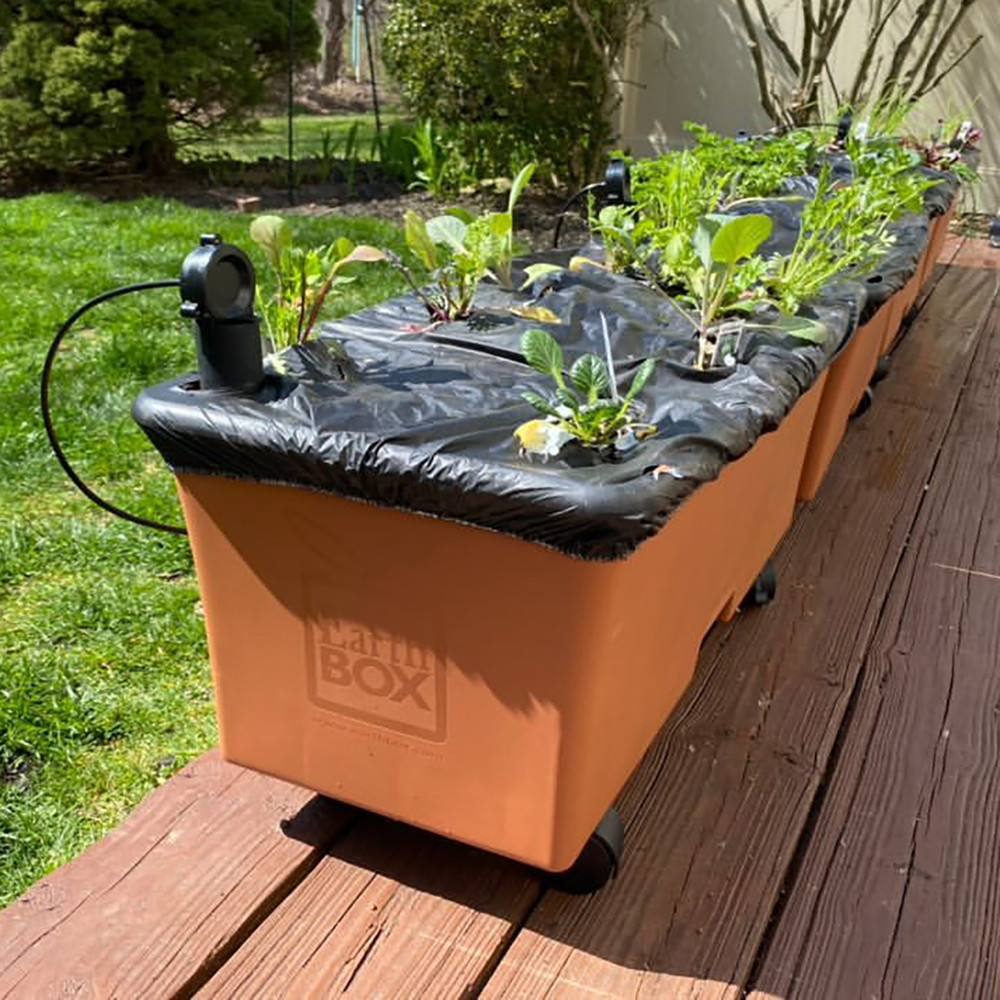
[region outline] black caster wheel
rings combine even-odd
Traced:
[[[624,824],[616,810],[610,808],[574,863],[567,871],[549,875],[548,881],[552,887],[566,893],[576,895],[586,895],[601,889],[616,875],[621,864],[624,848]]]
[[[871,385],[876,385],[887,377],[890,371],[891,364],[888,356],[881,356],[878,361],[871,380]]]
[[[769,560],[758,576],[754,584],[745,596],[741,604],[742,609],[764,606],[769,603],[775,598],[777,590],[777,576],[773,565]]]
[[[857,418],[868,412],[872,405],[873,399],[873,394],[870,388],[866,388],[862,397],[854,411],[851,415],[851,419]]]

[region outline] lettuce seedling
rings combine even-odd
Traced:
[[[772,233],[773,223],[769,216],[758,214],[734,217],[710,215],[700,221],[692,242],[699,264],[688,268],[684,276],[690,294],[681,297],[681,301],[697,310],[698,320],[694,323],[698,336],[697,369],[702,370],[716,366],[720,360],[735,363],[743,333],[753,328],[767,334],[781,334],[814,343],[822,343],[827,335],[824,325],[807,318],[793,315],[782,316],[777,323],[753,323],[744,317],[720,324],[721,318],[735,313],[750,314],[760,305],[769,301],[761,281],[767,273],[768,264],[756,253]]]
[[[347,238],[339,238],[330,245],[313,248],[294,247],[292,231],[283,218],[272,214],[256,217],[250,227],[250,237],[261,247],[276,278],[276,289],[272,295],[265,298],[258,283],[256,291],[256,305],[263,321],[264,334],[275,352],[309,338],[330,295],[334,290],[355,280],[346,270],[351,265],[386,260],[386,255],[376,247],[355,244]]]
[[[506,289],[512,289],[512,272],[514,252],[514,208],[535,170],[531,163],[520,171],[512,183],[506,212],[493,212],[477,217],[461,208],[454,208],[445,214],[426,221],[410,210],[404,215],[404,231],[407,245],[431,277],[431,284],[422,289],[410,271],[396,255],[387,252],[386,257],[401,273],[424,304],[432,320],[441,322],[465,318],[471,315],[475,290],[481,280],[490,277]]]
[[[647,359],[639,366],[626,393],[622,395],[618,390],[605,318],[601,315],[606,352],[606,361],[593,354],[582,355],[570,369],[568,381],[564,373],[564,355],[558,343],[549,333],[539,329],[527,330],[522,337],[521,350],[528,364],[537,371],[552,378],[555,384],[554,396],[550,399],[535,392],[525,392],[521,396],[543,415],[543,419],[535,419],[519,426],[515,432],[523,454],[553,456],[571,439],[587,447],[618,452],[628,451],[641,440],[655,434],[657,426],[639,421],[635,400],[654,370],[655,360]]]

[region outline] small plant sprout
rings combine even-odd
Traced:
[[[404,229],[407,245],[431,276],[432,285],[422,289],[411,272],[396,255],[386,254],[387,259],[400,271],[427,309],[432,321],[441,322],[466,318],[471,314],[476,287],[481,280],[490,277],[507,289],[512,289],[512,265],[514,253],[513,211],[534,170],[533,163],[522,169],[514,180],[509,194],[507,211],[490,213],[475,217],[463,209],[455,208],[445,214],[426,221],[410,210],[404,216]]]
[[[760,299],[756,286],[763,273],[764,263],[756,254],[759,248],[771,235],[774,225],[768,216],[756,214],[734,217],[707,215],[700,221],[692,240],[698,262],[684,274],[690,293],[685,299],[698,310],[698,350],[696,367],[702,370],[716,364],[722,342],[715,324],[721,316],[735,312],[751,312]]]
[[[568,441],[575,440],[586,447],[622,454],[632,449],[642,440],[656,433],[656,425],[640,421],[636,399],[654,370],[655,360],[647,359],[637,369],[628,390],[622,395],[618,389],[606,321],[602,313],[602,332],[604,337],[606,361],[593,354],[584,354],[573,365],[567,378],[564,372],[564,357],[561,347],[548,332],[538,329],[527,330],[522,337],[521,350],[528,364],[537,371],[552,378],[555,388],[553,398],[547,398],[535,392],[525,392],[522,397],[540,412],[543,417],[521,424],[514,433],[523,455],[554,457]]]
[[[689,293],[680,300],[697,311],[697,321],[692,320],[698,335],[698,350],[695,365],[701,371],[723,364],[728,367],[736,366],[744,334],[751,329],[769,335],[789,336],[812,343],[822,343],[826,337],[826,329],[822,324],[802,316],[784,315],[772,324],[754,323],[745,315],[721,321],[734,313],[751,314],[758,306],[770,302],[761,281],[767,276],[769,264],[756,253],[771,234],[773,222],[765,215],[727,216],[711,215],[701,219],[693,240],[697,263],[685,270],[684,277]]]
[[[250,227],[250,237],[261,247],[276,278],[276,289],[270,297],[265,298],[258,284],[256,304],[263,321],[264,333],[274,351],[278,351],[309,338],[331,293],[337,288],[356,280],[344,271],[352,265],[386,260],[386,255],[375,247],[364,245],[355,246],[349,239],[341,238],[327,246],[308,248],[294,247],[291,229],[283,218],[272,214],[256,217]]]

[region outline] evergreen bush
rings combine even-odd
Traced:
[[[163,171],[175,161],[176,141],[170,127],[183,122],[189,135],[234,130],[244,125],[251,111],[264,99],[266,80],[287,65],[287,0],[60,0],[4,0],[0,21],[0,173],[17,174],[72,168],[125,159],[134,170]],[[295,48],[301,61],[315,59],[319,35],[312,15],[315,0],[294,0]]]

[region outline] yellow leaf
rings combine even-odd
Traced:
[[[559,324],[561,319],[551,310],[546,307],[537,305],[525,305],[527,306],[513,307],[509,311],[518,317],[548,324]]]
[[[572,438],[570,434],[552,421],[536,418],[519,425],[514,432],[514,436],[518,440],[522,454],[548,457],[555,456],[566,442]]]
[[[572,258],[569,265],[569,270],[574,273],[577,273],[587,266],[593,267],[605,271],[610,270],[606,265],[584,256],[577,255]]]

